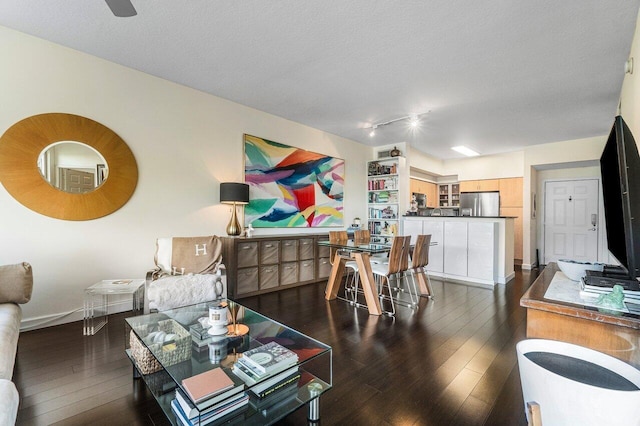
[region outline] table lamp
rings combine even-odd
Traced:
[[[241,227],[236,214],[236,205],[241,204],[247,204],[249,201],[249,188],[248,184],[240,183],[227,182],[220,184],[220,202],[226,204],[232,204],[232,215],[229,223],[226,229],[227,234],[231,236],[236,236],[241,234]]]

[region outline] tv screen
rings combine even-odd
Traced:
[[[608,249],[625,270],[630,279],[634,279],[640,276],[638,269],[640,265],[640,228],[639,224],[640,214],[640,156],[634,139],[628,127],[621,116],[617,116],[610,134],[600,159],[605,219],[606,225]]]

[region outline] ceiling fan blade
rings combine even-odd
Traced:
[[[133,5],[130,0],[105,0],[114,15],[118,17],[129,17],[137,15],[137,13]]]

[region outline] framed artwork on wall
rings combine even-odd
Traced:
[[[245,134],[244,139],[245,182],[250,186],[250,202],[245,208],[245,223],[255,228],[280,227],[320,227],[343,226],[343,194],[345,166],[344,160]]]

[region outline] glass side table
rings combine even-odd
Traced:
[[[128,294],[132,295],[132,310],[141,314],[144,307],[144,279],[123,279],[121,280],[103,280],[85,289],[84,304],[84,318],[83,335],[88,336],[96,334],[99,330],[107,324],[108,316],[109,296],[114,295],[124,295]]]

